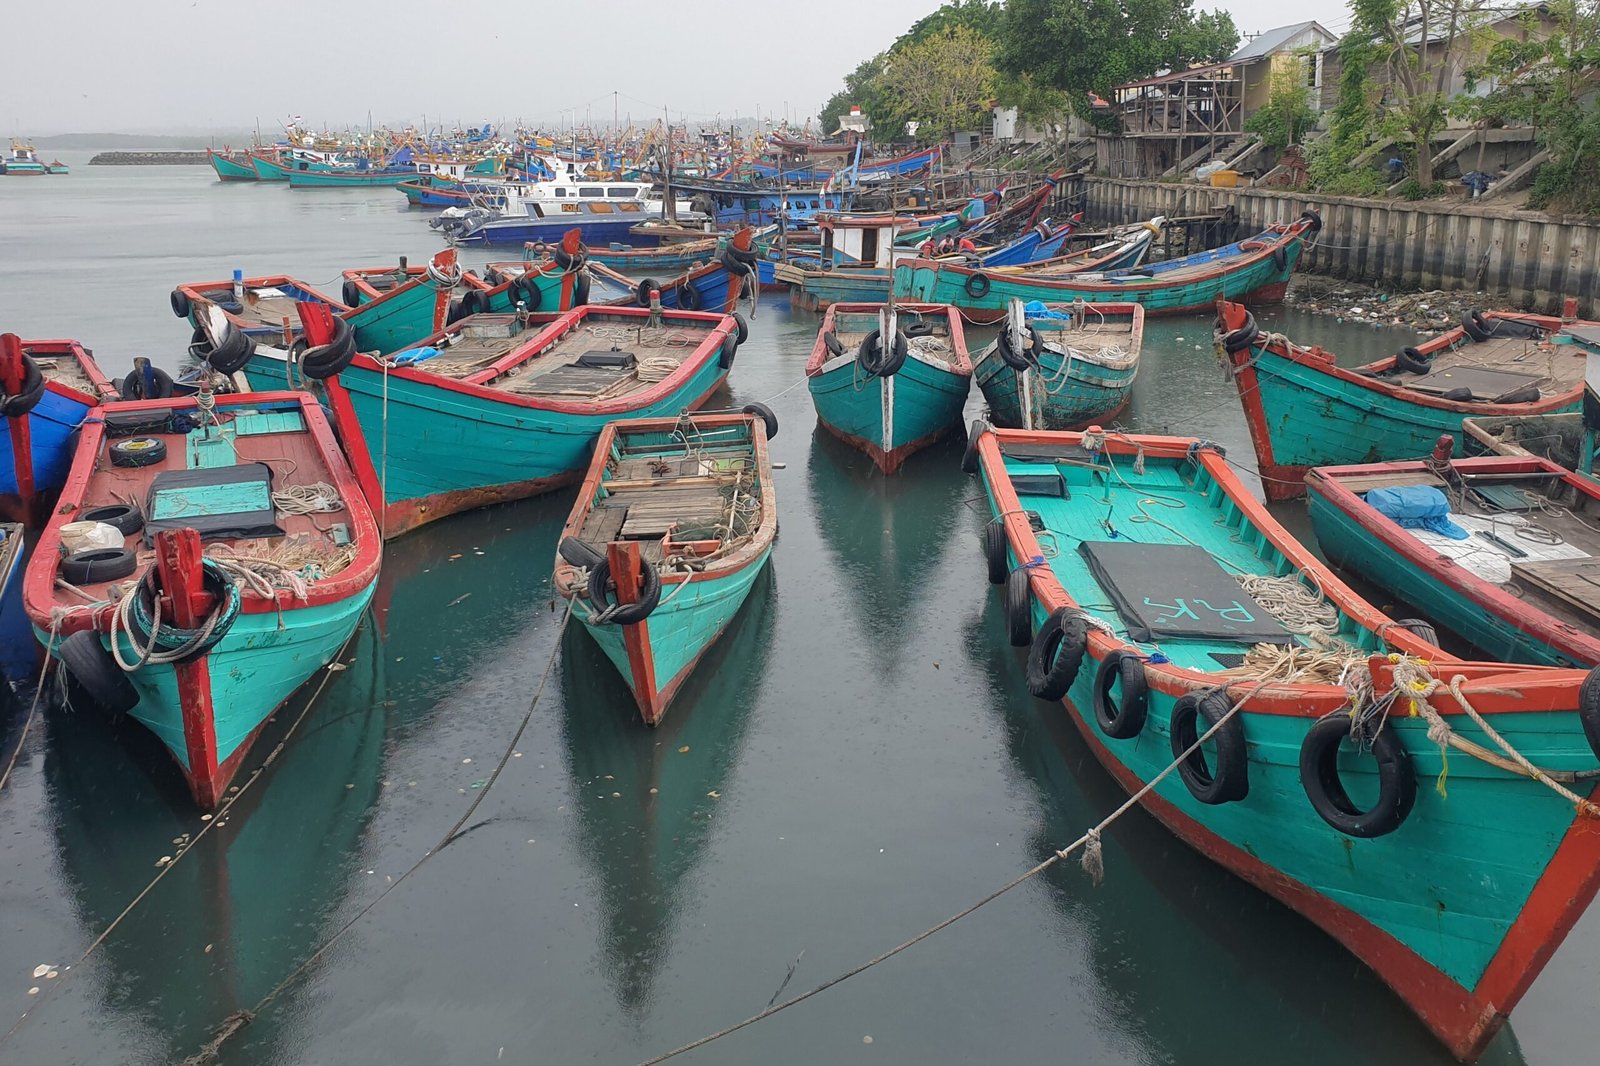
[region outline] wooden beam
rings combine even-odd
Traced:
[[[1550,159],[1551,153],[1547,150],[1542,150],[1529,160],[1506,175],[1498,179],[1480,196],[1475,199],[1481,201],[1518,188],[1525,181],[1531,178],[1540,166]]]

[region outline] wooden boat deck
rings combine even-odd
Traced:
[[[36,362],[46,382],[53,381],[92,397],[99,396],[98,389],[76,357],[69,352],[39,350],[25,347],[25,353]]]
[[[570,400],[610,400],[648,389],[677,370],[711,335],[718,322],[712,319],[663,318],[655,327],[639,316],[586,315],[559,337],[549,338],[543,326],[520,326],[515,314],[480,314],[463,319],[423,344],[441,349],[439,354],[415,365],[422,372],[520,396]]]
[[[1087,304],[1083,326],[1075,318],[1071,321],[1036,318],[1028,319],[1028,327],[1039,330],[1047,348],[1074,359],[1083,359],[1105,367],[1124,367],[1138,359],[1142,341],[1142,325],[1130,317],[1113,316],[1097,312],[1095,304]]]
[[[1432,356],[1427,374],[1408,373],[1394,365],[1383,372],[1403,387],[1437,395],[1459,388],[1470,389],[1475,399],[1494,403],[1531,385],[1537,387],[1543,396],[1557,395],[1575,388],[1583,382],[1585,361],[1582,348],[1525,337],[1492,337],[1482,342],[1469,342],[1441,350]],[[1362,369],[1376,370],[1379,363]]]
[[[137,505],[148,522],[157,511],[152,491],[156,477],[162,473],[235,468],[249,464],[263,464],[271,471],[270,490],[275,495],[291,489],[338,483],[301,412],[280,403],[260,409],[218,407],[221,427],[213,426],[209,438],[199,429],[186,433],[140,427],[135,436],[159,439],[167,448],[163,459],[144,467],[113,466],[109,449],[129,436],[103,438],[96,467],[83,493],[78,512],[122,504]],[[272,560],[293,569],[316,563],[329,578],[353,562],[357,529],[349,508],[341,502],[339,509],[308,514],[286,514],[273,505],[271,521],[280,533],[252,537],[204,536],[206,546],[225,545],[226,556]],[[138,557],[134,576],[70,587],[57,578],[53,593],[56,606],[78,609],[94,601],[114,600],[154,562],[154,551],[143,529],[125,538],[124,546]],[[173,516],[219,514],[238,494],[203,499],[199,489],[189,501],[180,490],[162,489],[163,506],[179,508]],[[192,407],[183,413],[193,418]]]
[[[691,447],[676,455],[663,453],[660,443],[649,446],[656,454],[630,457],[625,448],[611,461],[602,484],[606,494],[595,500],[584,520],[579,538],[600,549],[614,541],[637,541],[644,558],[661,565],[668,554],[712,555],[759,523],[757,518],[738,514],[740,496],[746,505],[763,502],[760,483],[755,478],[755,460],[748,440],[731,444],[695,444],[691,431]]]
[[[900,329],[907,334],[909,353],[927,362],[937,363],[954,372],[965,372],[965,368],[957,353],[948,316],[943,314],[931,314],[910,310],[900,310],[897,314]],[[836,311],[833,317],[834,332],[846,355],[855,353],[866,336],[880,327],[877,311],[869,312]]]

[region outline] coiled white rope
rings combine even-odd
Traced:
[[[325,481],[307,485],[293,485],[271,492],[271,499],[275,509],[286,515],[301,515],[334,512],[344,509],[343,498],[335,487]]]

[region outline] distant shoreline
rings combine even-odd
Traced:
[[[208,165],[208,160],[206,151],[108,151],[98,153],[91,158],[88,165]]]

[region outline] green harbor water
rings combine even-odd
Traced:
[[[818,433],[801,375],[819,319],[765,296],[730,381],[728,402],[770,401],[782,425],[772,448],[781,531],[768,574],[656,730],[643,728],[624,686],[590,639],[553,609],[550,570],[571,492],[442,520],[390,546],[373,612],[295,732],[308,691],[286,704],[244,765],[247,773],[284,748],[221,823],[206,829],[163,750],[136,725],[46,706],[0,801],[0,1033],[0,1064],[175,1063],[197,1053],[222,1021],[255,1005],[429,851],[481,791],[550,669],[526,733],[464,834],[408,877],[222,1046],[230,1064],[636,1063],[762,1010],[773,996],[806,991],[966,907],[1077,837],[1123,800],[1059,708],[1030,698],[978,550],[977,482],[959,474],[960,441],[933,448],[887,480],[863,456]],[[1054,1062],[1194,1066],[1239,1062],[1393,1066],[1451,1061],[1378,979],[1309,923],[1202,859],[1137,811],[1107,834],[1103,885],[1064,863],[916,947],[828,992],[675,1061],[698,1064]],[[82,339],[116,375],[138,354],[174,369],[189,332],[166,307],[174,282],[289,272],[335,293],[340,269],[431,254],[437,239],[396,190],[292,191],[281,185],[220,185],[206,168],[85,168],[81,153],[69,178],[0,179],[0,332]],[[1128,427],[1209,437],[1246,468],[1254,461],[1236,395],[1212,355],[1208,319],[1151,320]],[[1541,1066],[1595,1061],[1600,917],[1582,919],[1481,1062]],[[1414,335],[1266,308],[1259,322],[1357,361],[1388,353]],[[170,857],[179,861],[86,959],[79,960]],[[14,744],[21,716],[0,723],[0,753]],[[1304,534],[1300,507],[1278,512]]]

